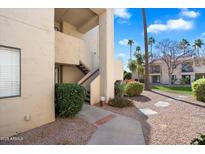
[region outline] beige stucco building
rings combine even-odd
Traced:
[[[191,82],[199,78],[201,78],[205,77],[205,57],[190,57],[188,58],[180,60],[184,62],[183,63],[178,65],[174,71],[172,75],[172,83],[175,84],[181,84],[181,79],[183,78],[187,78],[185,85],[186,84],[191,84]],[[163,60],[156,60],[151,63],[150,64],[150,83],[154,83],[169,84],[168,68],[166,64]]]
[[[61,82],[66,83],[77,83],[85,87],[90,92],[86,101],[92,105],[99,102],[100,96],[104,96],[107,100],[114,97],[114,81],[123,79],[123,69],[122,62],[114,60],[114,30],[113,9],[91,9],[87,8],[65,9],[0,9],[0,136],[9,136],[37,127],[55,120],[54,99],[54,89],[55,83]]]

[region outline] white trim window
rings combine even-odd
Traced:
[[[20,84],[20,49],[10,47],[2,46],[0,44],[0,98],[11,97],[20,96],[21,91]]]

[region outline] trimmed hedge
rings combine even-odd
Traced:
[[[121,108],[126,107],[133,106],[133,105],[132,101],[129,100],[125,98],[121,97],[115,97],[115,98],[108,101],[108,105],[115,107],[120,107]]]
[[[201,79],[194,81],[192,84],[192,90],[194,95],[198,101],[200,101],[205,102],[205,79]]]
[[[55,108],[57,115],[59,115],[61,117],[72,117],[76,115],[81,109],[84,102],[86,96],[86,92],[85,88],[79,85],[75,84],[61,83],[63,84],[56,84],[55,87]]]
[[[127,83],[125,88],[126,94],[130,97],[136,96],[140,95],[143,91],[143,84],[138,82],[130,82],[132,83]]]

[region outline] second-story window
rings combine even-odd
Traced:
[[[193,63],[189,62],[191,63],[186,63],[182,64],[182,72],[193,72]]]
[[[160,65],[151,65],[150,68],[150,73],[160,73]]]

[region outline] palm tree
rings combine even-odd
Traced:
[[[199,50],[204,44],[203,40],[201,39],[197,39],[194,41],[194,45],[193,45],[195,49],[196,51],[197,49],[197,53],[199,57]]]
[[[143,8],[141,9],[142,13],[143,22],[144,36],[144,40],[145,56],[145,90],[150,90],[149,77],[149,59],[148,44],[148,40],[147,29],[146,16],[145,9]]]
[[[152,57],[152,47],[154,43],[155,45],[155,41],[154,37],[149,37],[148,43],[150,46],[150,54]]]
[[[128,44],[130,47],[130,62],[132,59],[132,46],[134,43],[134,41],[130,39],[129,41],[128,39]]]
[[[137,72],[139,79],[143,79],[144,73],[144,55],[139,51],[138,53],[137,50],[135,55],[136,59],[137,67]]]
[[[136,72],[137,68],[137,65],[136,60],[132,60],[128,63],[128,67],[129,69],[132,73]]]
[[[183,50],[185,56],[186,52],[186,49],[189,45],[190,47],[190,44],[188,40],[184,39],[182,39],[179,43],[180,46]]]
[[[141,51],[141,47],[139,46],[137,46],[136,49],[136,53],[139,53]]]

